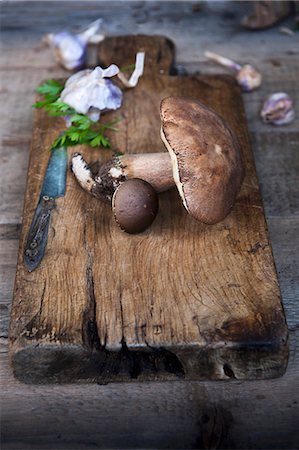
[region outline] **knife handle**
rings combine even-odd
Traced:
[[[43,258],[47,242],[49,225],[50,222],[51,212],[55,207],[55,202],[54,198],[43,195],[40,199],[37,207],[29,230],[25,247],[24,258],[24,262],[29,272],[31,272],[36,268],[37,268]]]

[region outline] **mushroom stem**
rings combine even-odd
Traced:
[[[72,158],[72,170],[77,180],[83,189],[98,198],[105,199],[110,201],[116,188],[124,181],[128,179],[137,178],[141,179],[150,183],[156,192],[163,192],[175,186],[175,182],[173,177],[172,162],[168,153],[159,153],[129,154],[114,157],[100,166],[97,173],[94,177],[91,171],[81,154],[75,153]]]
[[[109,171],[109,175],[116,180],[123,176],[125,179],[138,178],[145,180],[152,185],[156,192],[162,192],[167,190],[174,186],[174,182],[172,168],[171,159],[168,153],[164,153],[129,154],[118,156],[112,160],[112,164]],[[99,172],[100,177],[102,172],[100,167]]]

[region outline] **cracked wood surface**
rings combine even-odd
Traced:
[[[1,99],[6,108],[0,119],[3,134],[0,171],[1,175],[0,260],[1,290],[0,297],[0,358],[2,419],[1,445],[4,450],[49,450],[109,448],[204,448],[204,442],[217,441],[218,448],[270,449],[298,449],[299,379],[298,339],[299,319],[298,311],[299,279],[298,250],[299,244],[298,190],[299,158],[299,114],[288,127],[272,127],[261,123],[258,113],[263,98],[271,92],[284,90],[294,99],[296,111],[299,107],[298,74],[298,34],[291,37],[281,35],[277,27],[258,33],[249,33],[238,26],[241,17],[251,8],[250,3],[204,3],[197,13],[192,12],[192,2],[100,2],[62,2],[53,6],[53,2],[20,2],[2,3],[1,48]],[[34,90],[43,78],[67,76],[66,72],[56,65],[49,50],[39,42],[44,33],[89,23],[99,16],[103,17],[109,34],[128,34],[137,31],[152,34],[162,33],[174,40],[177,50],[177,62],[184,65],[189,73],[228,73],[225,69],[204,61],[204,50],[212,50],[241,62],[251,62],[260,69],[264,77],[264,82],[259,90],[243,96],[265,210],[289,331],[290,356],[286,374],[278,379],[250,382],[191,382],[187,381],[98,385],[94,384],[37,386],[23,384],[14,378],[8,361],[7,336],[10,307],[14,280],[32,124],[32,110],[28,106],[34,102]],[[222,432],[209,437],[211,427]],[[291,18],[285,25],[292,27]]]
[[[160,195],[160,211],[153,225],[141,234],[131,235],[121,232],[114,222],[109,206],[94,199],[81,190],[69,170],[66,195],[58,200],[51,222],[46,253],[40,268],[29,274],[23,264],[24,244],[36,205],[49,156],[49,146],[63,125],[40,110],[36,110],[25,201],[10,331],[11,357],[15,375],[26,382],[67,381],[96,381],[164,379],[184,378],[189,379],[267,378],[283,375],[287,361],[287,332],[280,296],[247,129],[240,90],[230,76],[168,76],[174,57],[173,43],[163,38],[142,36],[108,38],[99,47],[99,59],[104,66],[115,63],[120,67],[133,61],[137,51],[144,50],[146,54],[145,73],[135,89],[125,91],[123,105],[119,111],[104,115],[107,122],[119,117],[118,132],[110,134],[113,151],[128,153],[165,151],[160,138],[159,104],[162,99],[170,95],[198,99],[217,111],[237,134],[245,158],[246,174],[242,188],[232,212],[225,220],[213,227],[198,223],[187,214],[175,189]],[[81,151],[89,161],[106,158],[112,153],[83,147]]]

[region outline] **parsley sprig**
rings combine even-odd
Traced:
[[[43,108],[50,116],[63,117],[67,117],[71,126],[62,132],[59,137],[56,138],[51,147],[53,149],[60,146],[73,146],[81,144],[85,144],[94,147],[101,146],[105,148],[110,148],[110,144],[109,140],[104,134],[105,130],[109,129],[114,131],[118,131],[113,125],[118,121],[108,124],[95,123],[85,114],[79,113],[67,104],[58,99],[64,87],[61,83],[56,80],[48,80],[35,90],[43,96],[43,100],[39,101],[32,105],[34,108]]]

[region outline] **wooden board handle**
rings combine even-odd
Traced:
[[[136,52],[145,51],[145,64],[144,75],[165,74],[169,74],[170,70],[174,63],[175,51],[174,44],[168,38],[161,36],[150,36],[138,35],[136,36],[122,36],[121,39],[118,37],[109,37],[99,44],[98,55],[98,60],[99,64],[106,67],[113,63],[118,65],[121,68],[130,64],[134,64],[135,62]]]

